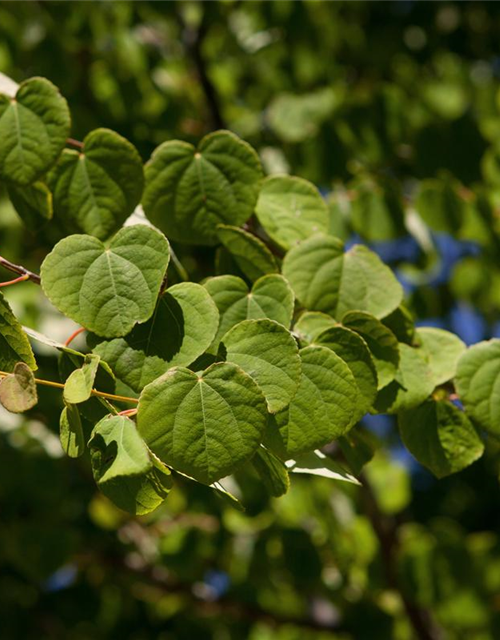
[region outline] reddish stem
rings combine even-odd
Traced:
[[[69,337],[64,344],[65,346],[69,346],[70,343],[80,334],[85,331],[85,328],[84,327],[80,327],[80,328],[73,332]]]
[[[25,281],[29,279],[29,275],[27,274],[23,274],[25,275],[19,276],[19,277],[9,281],[3,282],[0,283],[0,287],[6,287],[14,284],[20,282]]]
[[[137,414],[138,409],[136,408],[132,408],[134,409],[130,409],[124,410],[118,413],[118,415],[123,416],[132,416],[136,414]]]
[[[84,144],[82,142],[72,138],[67,138],[66,143],[67,145],[76,147],[77,148],[81,150],[84,148]]]

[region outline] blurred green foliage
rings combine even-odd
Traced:
[[[174,137],[193,142],[221,125],[247,138],[257,149],[268,173],[291,172],[315,182],[327,195],[335,234],[347,240],[354,233],[370,244],[407,238],[409,229],[418,251],[412,261],[405,250],[393,259],[409,287],[408,303],[418,317],[447,321],[458,305],[474,305],[491,331],[500,316],[500,148],[498,144],[500,129],[500,8],[496,3],[466,2],[134,2],[4,2],[0,4],[0,71],[19,81],[34,75],[46,76],[59,86],[72,108],[74,137],[81,139],[95,127],[110,127],[135,143],[145,161],[158,144]],[[60,395],[40,388],[40,404],[26,417],[0,413],[0,605],[1,637],[10,640],[30,638],[76,640],[113,638],[174,640],[377,640],[423,638],[490,640],[500,637],[500,500],[497,482],[499,443],[489,438],[484,458],[462,473],[438,481],[402,454],[394,430],[362,433],[331,455],[366,462],[364,487],[295,475],[290,492],[278,501],[269,497],[253,474],[237,474],[230,489],[243,498],[248,510],[241,514],[211,490],[181,479],[158,511],[141,519],[124,515],[96,491],[88,464],[64,459],[57,437]],[[0,200],[0,235],[7,259],[37,268],[54,238],[28,235],[6,199]],[[27,283],[8,291],[8,300],[24,323],[63,341],[74,327],[47,306],[36,286]],[[479,248],[447,263],[438,234],[444,233]],[[206,275],[212,248],[192,255],[181,251],[184,266],[197,277]],[[40,346],[37,356],[45,371],[57,378],[57,360]],[[390,453],[375,452],[381,439]],[[47,326],[40,327],[40,307]]]

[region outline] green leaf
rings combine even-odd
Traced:
[[[89,330],[103,337],[120,337],[128,334],[136,323],[148,320],[154,312],[159,291],[169,260],[169,243],[162,234],[143,224],[120,229],[106,247],[99,239],[84,235],[75,235],[65,238],[58,243],[45,259],[41,268],[42,287],[47,296],[60,311]]]
[[[455,382],[457,391],[469,417],[479,426],[494,435],[500,436],[500,339],[493,339],[488,341],[484,341],[470,347],[463,353],[458,362]]]
[[[38,401],[37,391],[35,379],[32,370],[23,362],[17,362],[14,368],[14,372],[0,380],[0,404],[4,406],[8,411],[15,413],[21,413],[30,409],[36,405]]]
[[[353,484],[360,485],[360,483],[353,475],[348,472],[338,463],[327,456],[319,450],[315,450],[302,455],[295,460],[287,460],[286,465],[290,473],[296,473],[312,475],[323,477],[334,480],[347,482]]]
[[[294,334],[297,335],[302,345],[305,346],[315,341],[322,332],[329,328],[334,327],[338,324],[331,316],[320,312],[311,312],[307,311],[302,313],[295,324],[293,330]]]
[[[36,182],[31,185],[22,187],[17,187],[13,185],[7,185],[7,191],[10,199],[16,211],[27,227],[30,231],[35,232],[42,228],[53,216],[53,203],[52,194],[46,185],[41,182]]]
[[[36,370],[37,367],[31,346],[27,337],[21,325],[14,315],[8,303],[5,299],[2,293],[0,293],[0,370],[9,372],[13,371],[16,364],[21,361],[28,365],[30,369]]]
[[[152,466],[148,472],[133,476],[120,476],[99,484],[99,488],[106,497],[122,510],[135,515],[144,515],[153,511],[165,500],[173,485],[171,471],[151,454]]]
[[[242,272],[252,281],[254,281],[267,274],[278,273],[279,270],[275,258],[263,242],[255,236],[237,227],[233,227],[228,225],[218,225],[217,230],[218,238],[229,252]]]
[[[90,451],[93,474],[98,485],[105,483],[111,480],[125,476],[138,476],[146,473],[152,469],[152,463],[146,445],[140,436],[134,422],[125,416],[108,415],[95,426],[88,444]]]
[[[212,484],[211,483],[210,487],[218,498],[231,507],[240,512],[245,512],[245,507],[239,499],[231,493],[224,488],[219,482],[216,482]]]
[[[71,377],[76,370],[81,370],[89,359],[89,355],[85,355],[73,350],[66,346],[61,352],[58,361],[58,367],[61,380],[66,380]],[[92,395],[87,399],[79,403],[78,409],[81,414],[90,421],[95,424],[109,413],[113,413],[113,409],[109,403],[104,398]],[[115,376],[106,362],[99,360],[95,377],[94,388],[107,393],[115,393],[116,381]],[[86,395],[85,383],[80,377],[80,381],[83,383],[79,390],[83,391],[82,397]],[[75,384],[74,391],[79,392],[78,388]]]
[[[377,371],[378,385],[378,389],[385,387],[395,378],[397,372],[399,361],[399,348],[397,339],[391,331],[379,320],[370,314],[363,312],[352,311],[345,314],[342,320],[342,324],[362,336],[366,343],[371,353]]]
[[[380,180],[376,182],[370,177],[363,177],[350,185],[355,196],[351,203],[351,222],[354,230],[364,239],[370,242],[385,241],[396,239],[408,233],[405,226],[403,205],[401,193],[394,183],[386,180]]]
[[[329,224],[329,214],[328,207],[315,186],[309,182],[297,177],[285,175],[281,176],[269,176],[264,182],[260,191],[255,211],[259,221],[271,239],[283,248],[288,249],[305,239],[315,234],[328,232]]]
[[[260,446],[251,462],[269,493],[274,497],[279,497],[287,493],[290,483],[288,472],[284,463],[270,451]]]
[[[452,379],[456,373],[458,360],[462,354],[466,349],[466,346],[460,338],[449,332],[441,329],[428,327],[416,328],[416,333],[419,340],[422,351],[426,357],[433,376],[434,386],[442,384]]]
[[[461,470],[471,464],[483,454],[484,446],[474,427],[463,411],[447,401],[439,401],[429,400],[409,412],[401,412],[398,417],[398,423],[403,443],[419,462],[428,468],[436,477],[441,478]]]
[[[375,363],[366,343],[360,335],[350,329],[340,326],[335,326],[321,333],[315,340],[314,344],[325,346],[333,351],[346,363],[354,377],[359,391],[355,412],[355,423],[370,409],[374,402],[377,394],[378,381]]]
[[[216,350],[221,339],[231,327],[246,319],[255,319],[268,318],[276,321],[289,328],[291,323],[294,306],[294,295],[288,283],[280,274],[270,274],[257,280],[250,291],[246,283],[240,278],[233,276],[220,276],[208,279],[204,285],[218,307],[220,318],[219,327],[211,351]]]
[[[462,224],[465,206],[463,200],[458,196],[457,191],[458,183],[449,178],[439,180],[433,179],[424,180],[420,184],[419,189],[415,199],[415,207],[418,213],[429,227],[438,232],[447,232],[455,234]]]
[[[402,342],[411,346],[414,342],[415,338],[415,331],[414,320],[411,314],[404,305],[401,305],[382,320],[383,324],[390,329],[397,338],[398,342]]]
[[[275,416],[276,420],[286,452],[291,456],[318,448],[346,433],[352,425],[359,392],[354,378],[347,364],[337,355],[324,346],[309,346],[300,350],[302,365],[302,377],[297,393],[287,408]]]
[[[425,359],[425,354],[420,350],[401,343],[399,346],[400,350],[400,362],[398,372],[394,381],[380,391],[377,397],[374,407],[378,413],[387,413],[391,414],[415,408],[427,399],[434,389],[433,375]]]
[[[266,319],[259,320],[246,320],[236,325],[223,337],[222,341],[227,361],[232,362],[240,367],[257,382],[265,397],[269,411],[274,414],[288,405],[297,391],[301,377],[301,362],[296,341],[288,330],[280,324],[274,321]]]
[[[343,91],[341,87],[333,88],[329,86],[301,95],[297,95],[290,93],[280,93],[271,103],[267,111],[267,116],[270,126],[281,139],[288,142],[300,142],[317,135],[321,123],[330,117],[336,106],[342,102],[343,96]]]
[[[66,149],[49,175],[49,183],[54,195],[54,209],[57,216],[71,231],[86,233],[101,239],[105,239],[118,230],[140,201],[144,185],[142,161],[135,147],[127,140],[118,134],[108,129],[95,129],[84,138],[82,151],[78,151]]]
[[[128,336],[107,341],[101,341],[95,336],[89,336],[89,344],[98,355],[110,365],[117,377],[138,393],[145,386],[174,366],[189,366],[210,347],[218,328],[219,316],[217,308],[210,295],[203,286],[193,283],[182,283],[170,287],[161,297],[152,318],[146,323],[136,326]]]
[[[82,367],[74,370],[67,379],[64,386],[63,396],[66,403],[71,404],[78,404],[84,402],[90,398],[99,365],[100,359],[99,355],[86,354],[84,363]]]
[[[14,98],[0,93],[0,179],[24,186],[31,184],[45,174],[55,162],[63,149],[70,130],[70,116],[67,103],[53,84],[44,78],[31,78],[21,84]]]
[[[165,463],[205,484],[209,484],[231,473],[253,456],[261,441],[267,418],[266,404],[261,391],[253,379],[232,363],[216,363],[199,375],[182,368],[174,368],[144,388],[140,398],[137,417],[138,430],[152,451]]]
[[[380,261],[377,255],[364,246],[355,245],[347,252],[343,253],[343,243],[337,239],[329,236],[316,236],[306,240],[288,252],[283,262],[283,272],[301,304],[309,310],[321,311],[338,318],[351,310],[365,311],[380,319],[386,316],[396,309],[402,301],[403,291],[401,286],[390,269]]]
[[[85,452],[85,444],[80,414],[78,408],[72,404],[68,404],[63,409],[60,418],[60,439],[62,447],[65,452],[69,457],[74,458],[80,457]]]
[[[228,131],[217,131],[204,137],[197,149],[190,144],[176,140],[165,142],[156,149],[145,168],[146,184],[143,199],[143,205],[146,216],[171,239],[190,244],[213,245],[217,243],[217,225],[221,223],[240,226],[252,215],[256,201],[262,176],[262,170],[258,156],[252,147]]]

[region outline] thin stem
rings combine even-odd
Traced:
[[[66,143],[67,145],[76,147],[77,148],[80,150],[83,150],[84,146],[84,145],[82,142],[72,138],[67,138]]]
[[[3,282],[0,283],[0,287],[6,287],[15,284],[19,282],[25,281],[29,279],[29,276],[25,274],[19,277],[9,281]]]
[[[133,398],[124,396],[107,393],[92,389],[91,395],[111,400],[133,403],[138,403],[138,399]],[[42,379],[35,378],[34,380],[36,384],[60,389],[64,389],[64,384],[55,382]],[[12,374],[2,371],[0,371],[0,377],[5,377]]]
[[[35,273],[30,271],[21,265],[17,265],[0,256],[0,265],[9,270],[22,276],[27,276],[26,280],[28,279],[40,285],[41,280],[39,275]]]
[[[172,260],[174,266],[178,274],[182,280],[186,282],[190,280],[189,275],[187,271],[178,258],[175,252],[170,245],[170,253]]]
[[[119,412],[118,415],[123,416],[132,416],[137,414],[138,410],[137,408],[134,408],[125,410]]]
[[[64,344],[65,346],[69,346],[72,341],[80,334],[86,330],[84,327],[80,327],[80,328],[74,331],[65,342]]]

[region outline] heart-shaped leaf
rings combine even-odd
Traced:
[[[217,225],[221,223],[240,226],[252,215],[257,198],[263,171],[258,156],[250,146],[229,131],[219,131],[207,135],[201,142],[197,149],[190,144],[179,141],[168,141],[157,147],[145,168],[146,186],[144,192],[143,205],[146,216],[171,239],[190,244],[205,244],[212,245],[217,243]]]
[[[283,273],[289,282],[299,301],[309,310],[322,311],[339,319],[350,310],[364,311],[380,319],[391,313],[402,301],[403,291],[401,286],[390,269],[380,261],[377,255],[362,245],[355,245],[344,254],[342,241],[329,236],[315,236],[302,242],[287,253],[283,262]]]
[[[37,368],[32,349],[27,337],[21,325],[13,314],[8,302],[4,298],[2,293],[0,293],[0,370],[9,372],[13,371],[16,364],[21,361],[28,365],[30,369],[36,370]]]
[[[128,334],[136,323],[148,320],[155,309],[157,298],[169,260],[169,248],[167,239],[159,232],[143,224],[121,229],[106,247],[99,239],[85,235],[73,235],[61,240],[44,260],[41,269],[42,286],[47,296],[60,311],[89,330],[103,337],[120,337]]]
[[[222,339],[227,361],[238,365],[249,375],[255,379],[264,394],[270,412],[274,413],[286,407],[294,396],[297,391],[301,377],[301,363],[297,345],[295,340],[289,331],[279,323],[266,319],[259,320],[246,320],[233,327]]]
[[[90,398],[99,365],[100,359],[98,355],[87,354],[82,367],[74,370],[67,379],[64,386],[63,396],[66,403],[71,404],[78,404],[86,401]]]
[[[246,319],[255,319],[268,318],[282,324],[287,328],[290,326],[294,307],[294,295],[286,280],[279,274],[269,274],[256,281],[250,291],[246,283],[241,279],[235,276],[220,276],[208,279],[204,285],[218,307],[220,318],[219,327],[211,351],[216,351],[220,340],[231,327]]]
[[[95,336],[89,336],[89,342],[95,352],[110,365],[117,377],[139,393],[145,386],[174,366],[188,366],[206,351],[212,342],[218,329],[219,315],[217,308],[210,295],[203,286],[193,283],[182,283],[171,287],[163,294],[151,319],[146,323],[136,326],[128,336],[107,341],[101,341]]]
[[[328,232],[329,226],[329,216],[328,207],[315,186],[306,180],[297,177],[285,175],[267,177],[260,191],[255,211],[259,221],[271,239],[285,249],[289,249],[299,242],[315,234]]]
[[[398,422],[402,439],[405,445],[418,461],[429,469],[436,477],[441,478],[461,470],[471,464],[481,456],[484,450],[484,445],[466,414],[449,402],[429,400],[412,411],[399,413]]]
[[[165,463],[205,484],[209,484],[233,472],[254,455],[260,443],[267,419],[266,405],[261,390],[253,379],[232,363],[216,363],[199,375],[185,368],[173,368],[160,378],[146,386],[141,395],[138,407],[137,422],[139,432],[151,450]]]
[[[218,225],[218,238],[234,259],[236,263],[246,277],[253,281],[267,274],[276,273],[279,271],[276,261],[273,255],[264,243],[255,236],[237,227],[226,225]]]
[[[500,339],[494,339],[481,342],[468,348],[459,359],[457,367],[457,372],[455,380],[457,391],[468,415],[476,424],[494,435],[500,435]]]
[[[322,346],[309,346],[300,350],[302,369],[301,382],[294,398],[286,409],[275,416],[284,447],[289,457],[321,447],[347,432],[353,423],[358,395],[358,386],[347,364],[331,350]]]
[[[36,405],[38,401],[37,391],[35,379],[32,371],[24,362],[20,362],[15,365],[13,373],[8,375],[0,380],[0,404],[4,406],[8,411],[15,413],[21,413],[30,409]]]
[[[85,137],[82,151],[65,150],[49,176],[49,183],[53,192],[55,213],[65,226],[73,232],[81,232],[105,239],[118,230],[140,201],[144,184],[142,161],[135,147],[127,140],[118,134],[108,129],[96,129]]]
[[[58,158],[66,142],[70,128],[70,116],[67,103],[53,84],[44,78],[31,78],[20,85],[14,98],[0,93],[0,178],[24,186],[31,184],[48,171]]]

